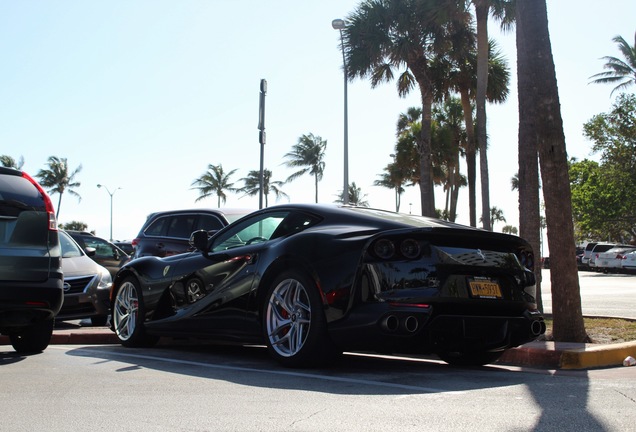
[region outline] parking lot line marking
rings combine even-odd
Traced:
[[[257,373],[261,373],[284,376],[313,379],[327,381],[393,388],[423,393],[439,393],[460,395],[467,393],[464,391],[449,391],[445,389],[409,385],[370,380],[323,375],[291,371],[258,369],[254,368],[211,364],[202,362],[161,357],[146,355],[115,352],[108,352],[108,356],[131,358],[202,367],[212,369]],[[73,347],[75,351],[81,351],[92,354],[105,355],[104,351],[91,350],[90,348],[77,348]],[[69,350],[68,345],[66,348],[62,345],[57,345],[48,348]]]

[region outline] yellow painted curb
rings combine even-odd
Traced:
[[[628,356],[636,357],[636,342],[625,342],[608,345],[588,345],[582,348],[567,350],[563,351],[560,362],[560,368],[565,369],[583,369],[597,367],[622,365],[623,360]]]

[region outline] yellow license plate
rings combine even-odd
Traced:
[[[502,298],[502,295],[500,287],[498,283],[493,281],[487,280],[470,280],[469,283],[470,290],[473,297],[482,298]]]

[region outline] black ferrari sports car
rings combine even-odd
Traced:
[[[285,366],[324,366],[344,351],[369,351],[385,353],[436,354],[449,364],[480,365],[494,361],[507,349],[536,339],[546,328],[535,301],[534,255],[528,242],[518,237],[476,229],[436,219],[359,207],[328,205],[295,204],[270,207],[246,216],[210,236],[207,231],[195,231],[190,240],[196,251],[163,258],[144,257],[131,261],[117,273],[111,293],[112,327],[124,347],[152,346],[161,336],[206,338],[241,344],[265,344],[272,355]]]

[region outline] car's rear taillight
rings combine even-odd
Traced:
[[[24,172],[22,172],[22,176],[34,185],[39,192],[42,196],[45,203],[45,207],[47,212],[49,216],[49,220],[48,224],[49,230],[57,231],[57,223],[56,219],[55,212],[52,202],[49,196],[39,184],[38,182],[34,180],[31,176]]]

